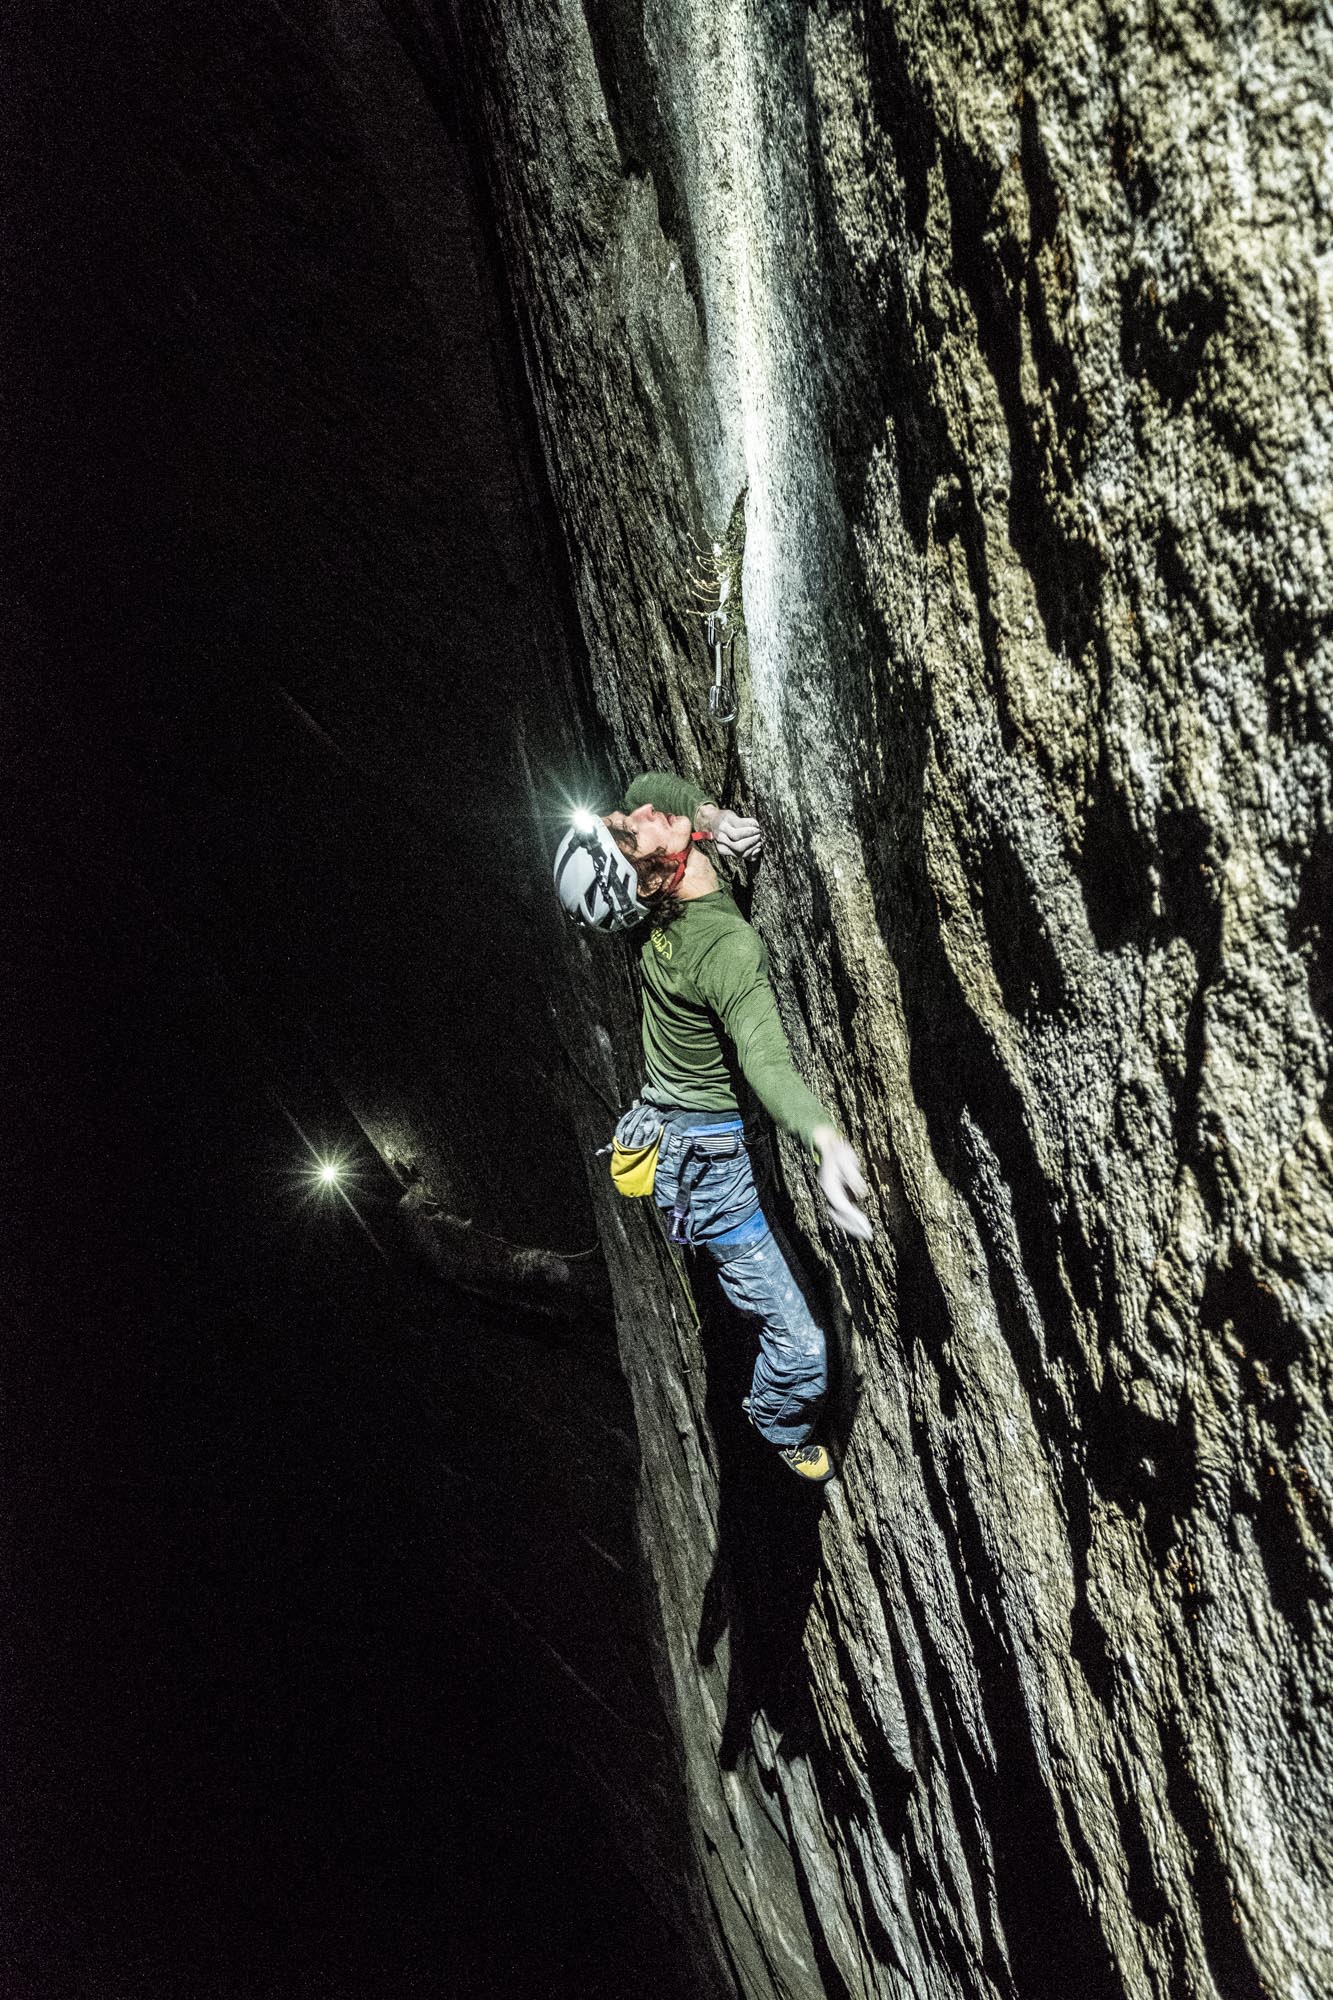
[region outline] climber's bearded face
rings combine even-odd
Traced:
[[[628,814],[617,812],[605,816],[604,823],[611,832],[617,844],[631,861],[639,862],[660,856],[677,856],[690,846],[692,822],[688,816],[665,814],[645,804]]]

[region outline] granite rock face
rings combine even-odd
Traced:
[[[1301,2000],[1333,1992],[1330,1314],[1333,1309],[1333,830],[1329,796],[1331,548],[1328,288],[1333,281],[1333,29],[1311,6],[735,4],[735,0],[466,0],[450,16],[586,644],[585,739],[625,773],[667,762],[762,816],[770,839],[752,894],[799,1063],[855,1139],[873,1184],[876,1242],[854,1250],[823,1231],[808,1166],[783,1149],[787,1218],[807,1241],[842,1339],[841,1484],[820,1504],[766,1464],[734,1412],[741,1364],[706,1299],[702,1331],[646,1216],[596,1189],[642,1446],[641,1537],[720,1977],[746,1995]],[[572,1052],[606,1099],[635,1085],[634,1000],[626,961],[571,939],[552,989]],[[685,573],[748,487],[740,715],[718,726]]]

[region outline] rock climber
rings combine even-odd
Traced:
[[[759,1351],[745,1408],[753,1425],[801,1478],[823,1484],[834,1472],[829,1453],[814,1435],[828,1386],[827,1340],[810,1308],[802,1275],[769,1221],[750,1155],[763,1136],[754,1102],[813,1151],[829,1219],[846,1234],[868,1240],[872,1226],[856,1202],[866,1191],[855,1152],[795,1070],[769,981],[766,948],[721,881],[704,847],[740,860],[755,857],[764,842],[759,822],[711,802],[700,788],[672,774],[651,773],[634,780],[619,812],[577,814],[554,859],[555,884],[567,914],[589,928],[614,932],[647,922],[640,953],[645,1082],[639,1097],[617,1124],[611,1172],[627,1193],[651,1192],[675,1239],[707,1254],[728,1299],[756,1325]],[[617,1159],[631,1164],[625,1180],[617,1171]]]

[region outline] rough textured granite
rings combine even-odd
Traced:
[[[1333,1990],[1329,1321],[1332,1295],[1329,355],[1333,31],[1315,6],[869,4],[456,0],[449,14],[587,646],[590,736],[626,771],[667,759],[763,817],[770,843],[752,892],[799,1061],[863,1153],[878,1236],[864,1252],[824,1233],[807,1164],[783,1150],[788,1209],[840,1311],[844,1477],[825,1502],[784,1486],[737,1423],[734,1330],[697,1322],[645,1215],[597,1193],[643,1454],[639,1525],[722,1978],[747,1996],[1157,1996],[1157,2000],[1309,2000]],[[743,700],[734,733],[708,721],[706,661],[684,583],[693,541],[718,531],[748,485]],[[609,1099],[634,1086],[633,994],[624,960],[572,939],[551,990],[572,1052]]]

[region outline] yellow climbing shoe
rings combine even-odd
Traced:
[[[778,1448],[780,1457],[800,1477],[814,1483],[825,1483],[834,1476],[834,1465],[825,1447],[812,1441],[803,1444]]]

